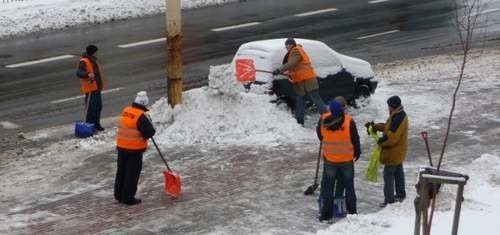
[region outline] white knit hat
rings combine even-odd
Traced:
[[[139,92],[138,92],[136,97],[134,101],[135,103],[140,104],[144,106],[147,106],[149,102],[149,97],[148,99],[147,92],[145,91],[141,91]]]

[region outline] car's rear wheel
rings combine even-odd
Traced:
[[[355,98],[366,98],[370,96],[370,87],[366,84],[363,83],[358,85],[355,90]]]

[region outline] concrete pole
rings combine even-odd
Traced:
[[[167,49],[167,95],[169,104],[173,107],[177,104],[181,104],[182,102],[182,57],[182,49],[181,12],[181,0],[166,0],[166,35],[167,41],[166,45]]]

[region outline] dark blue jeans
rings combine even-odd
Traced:
[[[304,99],[305,95],[304,96],[298,95],[296,95],[296,99],[295,116],[296,119],[299,124],[304,124],[305,108],[305,103]],[[311,99],[318,109],[318,113],[322,114],[327,111],[325,104],[319,94],[318,90],[314,90],[307,93],[309,95]]]
[[[398,165],[394,166],[385,165],[383,170],[384,186],[384,203],[393,203],[395,200],[395,196],[402,198],[406,197],[405,186],[405,179],[404,174],[403,164]]]
[[[343,178],[343,183],[345,187],[346,197],[346,204],[347,210],[349,214],[353,214],[357,213],[356,204],[357,200],[354,187],[354,166],[353,162],[343,163],[336,163],[336,164],[325,161],[324,166],[321,184],[320,196],[323,202],[320,210],[322,218],[331,218],[333,210],[334,196],[335,181],[339,173]]]
[[[86,122],[92,123],[94,124],[96,128],[101,127],[100,120],[101,115],[102,105],[101,91],[94,91],[90,93],[90,101],[89,98],[89,94],[88,92],[85,96],[85,104],[87,101],[89,102],[88,107],[86,119]]]

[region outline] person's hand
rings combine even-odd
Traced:
[[[281,73],[280,69],[275,69],[272,73],[273,76],[276,76],[280,74]]]
[[[374,125],[375,129],[378,131],[383,131],[385,128],[385,123],[378,123]]]
[[[355,157],[354,161],[357,162],[360,157],[359,155]]]
[[[93,73],[89,73],[88,76],[88,78],[92,84],[95,80],[95,74]]]
[[[369,135],[372,133],[369,131],[373,131],[376,132],[375,127],[375,123],[372,121],[365,123],[366,131],[367,129],[367,134]]]

